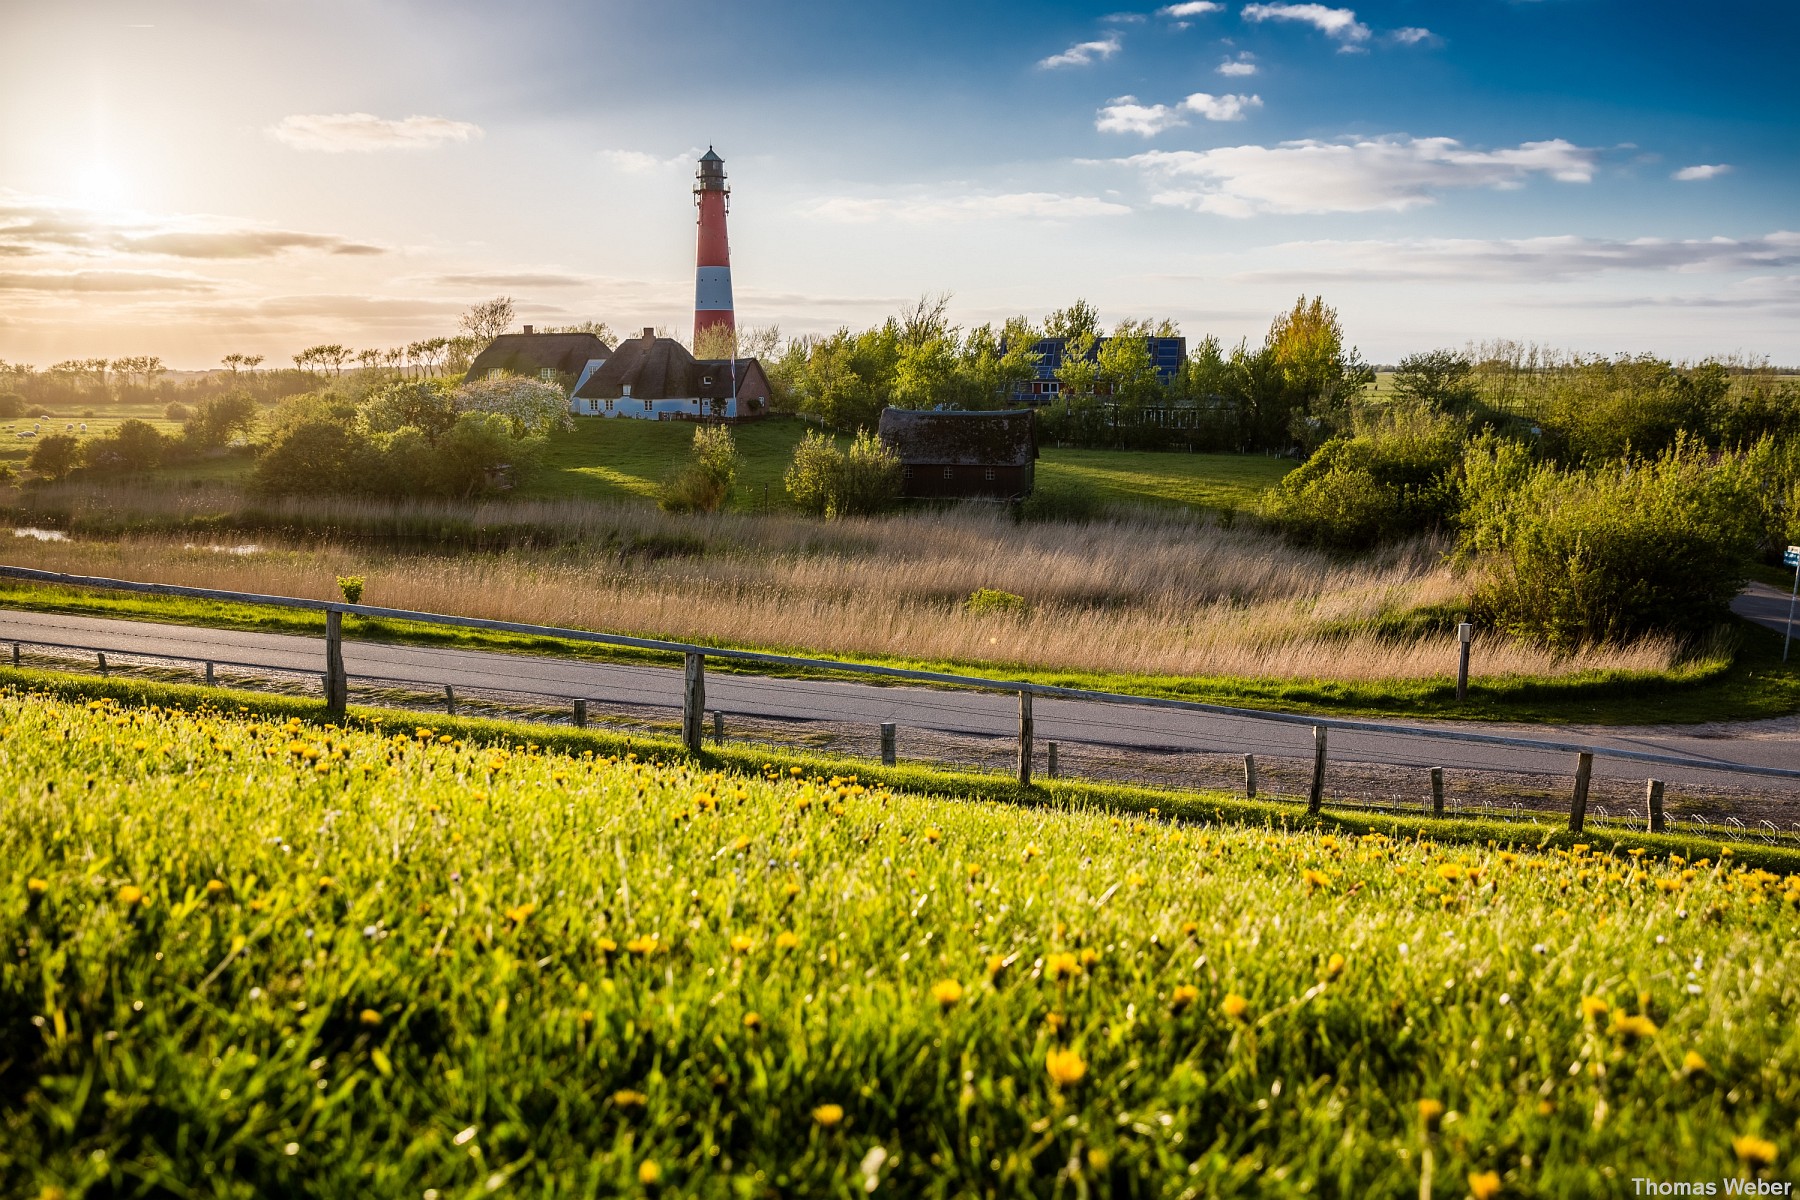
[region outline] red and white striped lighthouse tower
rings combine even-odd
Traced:
[[[735,333],[733,301],[726,222],[730,191],[727,185],[722,158],[710,147],[699,161],[694,194],[698,212],[698,233],[694,330],[696,346],[704,330],[722,328],[729,333]]]

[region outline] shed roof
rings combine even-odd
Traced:
[[[519,375],[536,376],[546,368],[571,376],[579,376],[589,361],[607,358],[611,352],[605,342],[592,333],[571,333],[555,334],[524,333],[499,335],[476,356],[465,375],[465,382],[480,379],[497,370]]]
[[[1035,415],[1031,409],[968,412],[891,409],[881,411],[877,434],[894,448],[904,465],[1026,466],[1037,458]]]

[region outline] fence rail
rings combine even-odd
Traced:
[[[681,739],[690,750],[699,751],[706,729],[706,659],[759,663],[806,673],[824,673],[1018,695],[1016,778],[1029,786],[1035,754],[1034,697],[1237,718],[1309,729],[1313,735],[1312,772],[1306,799],[1309,811],[1318,812],[1323,802],[1329,733],[1334,732],[1491,746],[1575,757],[1575,781],[1569,807],[1569,828],[1580,830],[1586,821],[1588,787],[1594,758],[1666,766],[1709,774],[1717,773],[1800,781],[1800,769],[1717,760],[1614,746],[1428,726],[1298,714],[1160,697],[1141,696],[837,659],[793,655],[385,607],[77,575],[0,565],[0,577],[58,586],[210,600],[325,613],[326,619],[323,689],[328,710],[341,714],[347,704],[350,675],[344,670],[342,621],[345,615],[524,635],[682,656]],[[1649,780],[1649,824],[1660,827],[1662,789],[1658,780]],[[1433,812],[1441,812],[1441,779],[1433,775]],[[1246,791],[1255,795],[1255,766],[1246,762]],[[882,759],[893,755],[891,734],[883,730]],[[214,658],[220,665],[287,670]],[[586,700],[576,702],[577,723],[583,719]],[[440,684],[452,708],[456,691]],[[151,653],[148,657],[177,658],[182,656]]]

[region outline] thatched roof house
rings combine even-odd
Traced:
[[[911,498],[970,498],[1017,499],[1031,494],[1038,451],[1034,411],[1028,409],[987,412],[957,412],[887,408],[880,414],[878,436],[895,450],[903,465],[902,495]]]

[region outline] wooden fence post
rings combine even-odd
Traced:
[[[1017,768],[1017,778],[1020,786],[1029,787],[1032,781],[1033,729],[1032,692],[1022,688],[1019,693],[1019,722]]]
[[[334,609],[326,611],[326,646],[325,701],[328,714],[342,716],[347,708],[347,680],[342,651],[342,612]]]
[[[1245,794],[1247,799],[1255,799],[1258,791],[1257,769],[1254,754],[1245,754],[1243,757]]]
[[[1586,809],[1592,770],[1593,754],[1584,751],[1579,753],[1577,771],[1575,777],[1568,828],[1571,832],[1580,833],[1584,830]]]
[[[583,698],[576,698],[573,702],[573,725],[577,728],[585,728],[587,724],[587,701]]]
[[[1431,810],[1432,816],[1441,818],[1444,814],[1445,802],[1444,779],[1444,769],[1440,767],[1432,767],[1430,771],[1431,795]]]
[[[703,716],[705,705],[704,656],[698,653],[689,652],[684,655],[684,697],[682,727],[682,742],[690,752],[697,754],[701,752],[703,735]]]
[[[12,643],[12,667],[19,668],[21,664],[21,645],[16,641]]]
[[[725,732],[724,717],[721,710],[713,710],[712,715],[713,738],[715,745],[723,745],[725,740]]]
[[[448,716],[455,716],[457,699],[453,686],[447,684],[443,686],[446,706],[446,711]]]
[[[103,677],[108,675],[108,667],[105,654],[104,652],[97,652],[97,657],[98,671]]]
[[[1468,623],[1460,623],[1457,628],[1459,643],[1459,661],[1456,691],[1456,698],[1459,703],[1466,701],[1473,626]]]
[[[1664,787],[1663,781],[1651,778],[1647,783],[1646,792],[1648,816],[1648,828],[1650,832],[1658,833],[1667,831],[1663,805]]]
[[[209,686],[216,686],[215,666],[213,662],[209,660],[205,664],[205,683]]]
[[[1314,726],[1315,746],[1314,768],[1308,802],[1308,814],[1317,815],[1322,809],[1323,792],[1327,758],[1327,731],[1325,726]]]
[[[1046,778],[1054,779],[1059,777],[1058,744],[1053,741],[1047,743],[1047,749]]]
[[[881,762],[883,766],[891,767],[896,765],[896,724],[890,722],[880,723],[880,752]]]

